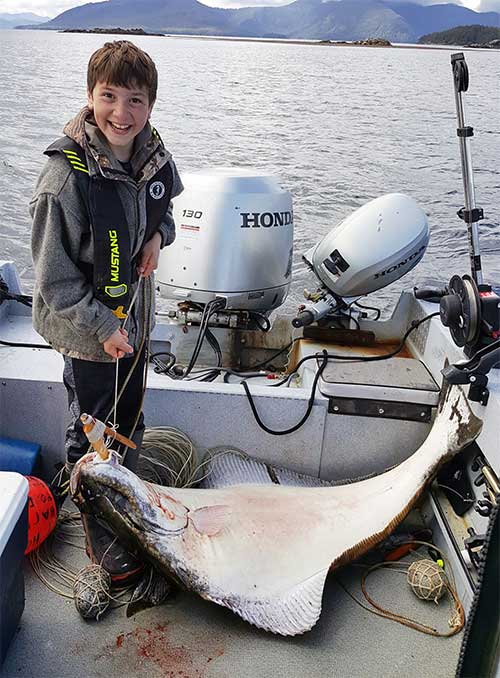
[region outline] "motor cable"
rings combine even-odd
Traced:
[[[323,349],[322,354],[323,360],[315,375],[309,400],[306,412],[300,421],[295,425],[287,429],[279,431],[273,430],[266,426],[261,420],[257,411],[247,383],[243,380],[242,385],[249,401],[252,412],[256,421],[261,428],[268,433],[274,435],[285,435],[293,433],[301,427],[309,417],[313,407],[315,398],[316,388],[319,378],[328,364],[328,353]],[[309,357],[319,358],[319,355]]]
[[[293,432],[302,426],[310,415],[314,401],[316,386],[319,378],[326,367],[329,359],[338,360],[346,360],[354,362],[360,361],[364,362],[369,361],[376,361],[388,359],[398,354],[404,346],[406,340],[410,333],[417,329],[422,323],[429,320],[433,317],[440,315],[438,311],[426,316],[418,321],[414,321],[404,335],[400,343],[394,350],[387,354],[380,356],[354,356],[333,354],[329,353],[325,350],[322,351],[323,359],[323,363],[316,373],[313,381],[312,390],[306,413],[299,423],[290,429],[283,431],[275,431],[266,426],[261,420],[258,414],[252,397],[248,385],[244,379],[241,383],[247,396],[252,412],[257,423],[263,430],[272,435],[283,435]],[[300,366],[309,360],[318,359],[319,354],[315,354],[301,359],[293,371],[287,375],[285,380],[275,384],[277,386],[287,382],[292,375],[297,372]]]
[[[370,319],[373,321],[377,321],[380,317],[382,311],[378,308],[366,305],[359,303],[359,301],[357,301],[353,302],[353,306],[354,305],[361,309],[366,310],[370,310],[375,311],[376,315],[375,318]]]

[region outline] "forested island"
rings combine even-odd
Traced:
[[[444,31],[431,33],[423,36],[419,39],[418,43],[428,45],[454,45],[468,47],[491,48],[500,49],[500,28],[490,26],[478,25],[463,25]]]

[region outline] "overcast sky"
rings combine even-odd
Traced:
[[[32,12],[44,16],[53,17],[65,10],[78,5],[85,4],[89,0],[0,0],[0,13],[11,13]],[[203,4],[220,7],[262,6],[262,5],[275,6],[289,4],[291,0],[203,0]],[[500,0],[441,0],[442,2],[447,1],[456,2],[456,4],[462,4],[472,9],[484,11],[492,10],[500,12]],[[440,0],[412,0],[424,4],[435,4]]]

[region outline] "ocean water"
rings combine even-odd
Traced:
[[[367,201],[388,192],[404,192],[415,198],[427,213],[431,229],[431,241],[423,261],[400,282],[368,297],[371,302],[387,310],[403,286],[411,286],[428,277],[448,280],[451,275],[469,273],[468,244],[465,224],[455,215],[464,202],[450,54],[457,50],[409,48],[384,49],[151,37],[132,38],[156,61],[160,78],[159,93],[152,119],[182,171],[221,165],[253,166],[275,174],[293,195],[295,219],[295,251],[292,289],[284,308],[292,311],[301,300],[303,287],[314,288],[315,281],[300,256],[338,222]],[[0,30],[0,259],[15,259],[26,290],[32,289],[34,278],[30,255],[30,225],[28,203],[44,161],[43,150],[61,134],[64,124],[84,105],[87,58],[106,40],[102,35],[62,34],[53,32]],[[486,217],[480,224],[484,276],[487,281],[500,285],[500,52],[492,50],[466,50],[471,85],[465,97],[466,121],[476,129],[472,147],[477,206],[483,207]]]

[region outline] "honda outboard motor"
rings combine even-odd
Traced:
[[[293,215],[291,194],[282,188],[276,178],[250,169],[234,168],[212,168],[182,175],[184,190],[173,202],[177,236],[173,244],[162,251],[157,274],[161,294],[170,299],[205,304],[217,298],[224,301],[224,309],[266,312],[282,305],[290,288],[293,250]]]
[[[310,324],[345,307],[357,299],[392,283],[411,270],[423,258],[429,239],[429,230],[426,215],[413,199],[403,194],[395,193],[382,196],[367,203],[333,228],[331,232],[303,256],[304,260],[311,268],[322,283],[321,289],[307,298],[313,299],[314,303],[305,307],[292,322],[295,328]]]

